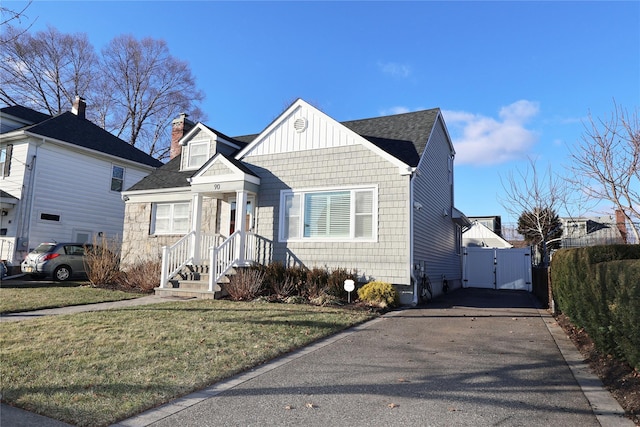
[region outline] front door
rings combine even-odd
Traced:
[[[246,213],[245,218],[247,231],[252,231],[254,226],[254,215],[255,197],[251,196],[247,197]],[[236,198],[230,200],[230,226],[229,235],[233,234],[236,228]]]

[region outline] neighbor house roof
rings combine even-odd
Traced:
[[[54,139],[128,160],[154,167],[161,167],[163,163],[117,137],[86,119],[80,117],[70,112],[60,114],[23,129],[28,133]]]
[[[47,114],[39,112],[30,108],[18,105],[13,105],[15,106],[10,106],[0,109],[0,112],[5,115],[11,116],[18,119],[28,122],[31,124],[38,123],[47,119],[51,118],[51,116]]]

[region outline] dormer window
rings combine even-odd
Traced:
[[[208,160],[209,156],[209,141],[204,141],[200,142],[193,142],[189,143],[188,148],[188,158],[186,167],[190,169],[195,169],[199,168]]]

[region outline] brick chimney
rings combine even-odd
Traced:
[[[180,155],[182,147],[179,143],[183,136],[187,133],[194,127],[194,123],[187,119],[187,113],[181,113],[177,118],[172,121],[171,145],[170,148],[170,159]]]
[[[616,215],[616,225],[619,232],[624,243],[628,243],[627,237],[626,218],[623,211],[620,209],[616,209],[615,213]]]
[[[73,101],[71,112],[76,115],[81,119],[85,119],[86,107],[86,103],[84,99],[79,96],[76,96],[74,102]]]

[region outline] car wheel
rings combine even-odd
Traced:
[[[54,270],[53,275],[54,280],[59,281],[64,281],[68,280],[71,276],[71,271],[70,267],[64,265],[60,265],[62,266],[59,266]]]

